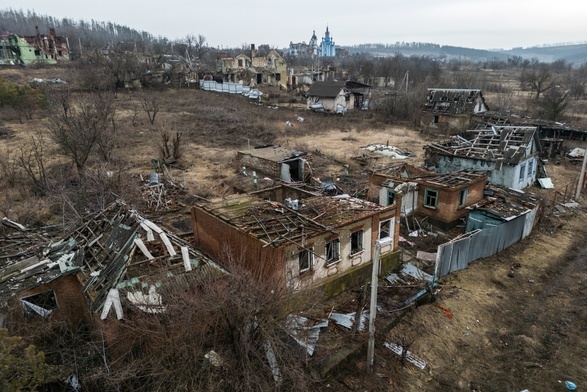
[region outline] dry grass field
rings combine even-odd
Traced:
[[[406,336],[414,341],[410,349],[430,365],[424,370],[400,366],[397,358],[378,345],[374,375],[367,375],[362,362],[348,364],[338,377],[317,386],[322,390],[459,391],[561,391],[565,388],[559,381],[570,379],[584,388],[587,384],[584,360],[587,356],[587,281],[585,270],[587,232],[583,226],[587,214],[583,208],[558,212],[551,208],[555,193],[577,179],[578,167],[564,163],[547,166],[557,191],[532,189],[546,198],[546,213],[536,231],[528,238],[500,254],[477,263],[440,280],[435,303],[451,310],[452,319],[430,303],[415,309],[392,332],[393,336]],[[128,198],[141,210],[140,189],[153,168],[150,160],[159,156],[160,130],[181,134],[181,157],[172,165],[168,176],[184,190],[180,201],[186,205],[194,196],[206,198],[231,194],[230,178],[238,172],[234,162],[236,151],[259,145],[277,144],[320,154],[330,160],[321,160],[314,169],[315,178],[339,177],[348,164],[353,178],[364,182],[370,165],[362,166],[351,158],[361,155],[360,147],[374,143],[387,144],[409,150],[416,155],[409,160],[416,165],[423,162],[423,146],[441,135],[426,135],[412,129],[391,125],[376,119],[371,112],[352,113],[343,117],[311,113],[297,105],[285,104],[276,109],[256,105],[244,97],[194,90],[165,89],[120,92],[115,96],[116,144],[112,158],[107,164],[91,156],[92,173],[101,180],[108,171],[115,172],[120,180],[116,196]],[[39,112],[21,124],[10,110],[2,109],[0,151],[3,195],[0,199],[0,214],[25,224],[44,224],[62,220],[66,206],[67,181],[75,179],[75,170],[48,136],[45,113]],[[44,135],[47,167],[53,185],[48,196],[35,196],[21,179],[22,174],[10,163],[38,132]],[[0,76],[21,83],[34,77],[70,79],[68,70],[46,68],[21,70],[0,69]],[[485,94],[488,103],[511,98],[512,106],[522,108],[527,104],[527,93],[516,90],[512,98],[495,93]],[[487,74],[494,82],[514,86],[518,84],[506,70]],[[142,105],[145,100],[158,103],[159,111],[152,125]],[[513,279],[507,275],[514,264],[517,270]],[[578,119],[582,117],[581,109],[573,109]],[[173,215],[185,219],[184,210]],[[374,164],[384,164],[385,159],[377,159]]]

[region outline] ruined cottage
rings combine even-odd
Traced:
[[[491,128],[479,130],[473,130],[466,132],[472,135],[471,140],[456,136],[444,141],[431,143],[425,147],[426,151],[425,166],[429,169],[441,174],[468,169],[487,173],[489,183],[501,185],[520,190],[532,185],[537,177],[540,149],[536,127],[498,126],[492,126]]]
[[[426,129],[439,129],[443,131],[449,131],[453,130],[460,131],[467,129],[471,120],[471,116],[476,114],[483,113],[489,110],[484,98],[481,90],[477,89],[460,89],[428,88],[420,122],[422,127]]]
[[[347,196],[314,196],[294,200],[287,198],[281,202],[263,199],[254,195],[237,195],[220,201],[198,204],[191,209],[196,244],[213,257],[221,260],[231,259],[240,263],[253,272],[260,279],[277,279],[281,284],[294,290],[322,287],[327,295],[332,295],[367,280],[370,276],[375,240],[381,243],[382,270],[389,271],[398,263],[399,209],[395,203],[386,207]]]

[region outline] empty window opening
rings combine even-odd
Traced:
[[[525,179],[526,171],[526,165],[525,163],[520,166],[519,179],[520,183],[521,182]]]
[[[56,298],[53,289],[45,292],[22,298],[20,300],[22,304],[25,318],[43,317],[46,318],[50,316],[55,309],[58,309]]]
[[[352,232],[351,235],[351,254],[355,254],[360,252],[363,251],[363,230],[357,230],[359,231]]]
[[[463,206],[466,204],[468,193],[468,189],[464,189],[460,191],[459,196],[459,207]]]
[[[435,208],[437,207],[438,197],[438,191],[429,189],[425,189],[424,200],[424,206],[427,207],[431,208]]]
[[[340,238],[339,240],[338,238],[333,240],[326,243],[325,248],[326,264],[328,265],[339,261],[340,259]]]
[[[301,273],[311,270],[313,261],[313,250],[311,249],[305,249],[300,252],[298,256],[300,274]]]
[[[383,221],[380,223],[379,234],[379,240],[383,240],[391,238],[391,219]]]

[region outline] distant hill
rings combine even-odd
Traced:
[[[422,56],[447,60],[453,59],[466,60],[477,62],[492,61],[496,60],[507,61],[507,59],[518,55],[524,59],[531,59],[535,58],[542,62],[550,63],[562,59],[574,64],[579,65],[587,61],[587,43],[551,46],[524,48],[516,48],[509,50],[485,50],[453,46],[444,46],[436,44],[411,42],[413,43],[379,44],[365,44],[350,46],[341,46],[351,53],[368,53],[374,56],[382,57],[389,56],[400,53],[406,56]]]
[[[570,63],[577,65],[584,64],[587,60],[587,43],[580,44],[574,44],[555,46],[536,47],[526,48],[514,48],[510,50],[500,52],[512,57],[515,55],[530,59],[535,58],[542,62],[552,62],[563,59]]]

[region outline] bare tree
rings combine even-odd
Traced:
[[[181,146],[180,141],[182,136],[182,132],[177,132],[171,131],[166,128],[156,128],[160,138],[158,146],[159,154],[160,159],[164,162],[171,163],[177,161],[181,156]]]
[[[155,121],[155,118],[160,109],[159,101],[157,97],[153,96],[151,98],[143,97],[141,103],[142,101],[142,106],[146,114],[147,114],[151,125],[153,125]]]
[[[552,121],[561,121],[563,118],[568,104],[567,93],[557,88],[556,89],[552,89],[545,93],[540,103],[540,107],[542,108],[542,117]]]
[[[125,311],[124,323],[112,323],[106,330],[107,336],[93,341],[95,348],[91,349],[87,341],[65,346],[63,358],[70,362],[75,353],[77,363],[89,365],[93,359],[93,367],[81,366],[80,379],[86,385],[92,385],[97,390],[174,391],[263,391],[312,390],[312,381],[305,367],[303,350],[288,334],[284,323],[287,315],[301,300],[293,297],[280,279],[273,277],[260,282],[255,281],[251,272],[242,268],[234,259],[225,261],[231,274],[200,287],[202,277],[186,277],[186,284],[161,285],[157,290],[163,301],[164,310],[160,312],[146,313],[138,309]],[[102,348],[105,339],[108,343],[107,356]],[[48,345],[53,341],[44,337]],[[64,337],[55,340],[64,342]],[[81,353],[84,347],[88,353]]]
[[[115,130],[114,121],[115,108],[112,98],[103,94],[95,93],[77,96],[75,104],[62,102],[58,105],[53,105],[47,126],[54,140],[60,148],[62,153],[70,158],[77,170],[80,181],[83,181],[85,166],[92,152],[96,151],[104,160],[108,160],[114,146],[112,139]]]
[[[24,146],[20,147],[20,152],[16,159],[19,165],[24,171],[31,182],[34,193],[40,196],[44,196],[47,192],[48,186],[46,165],[45,150],[46,141],[42,131],[37,131],[36,135],[31,137],[30,143]]]
[[[555,83],[553,75],[548,65],[544,64],[538,64],[537,66],[529,71],[525,71],[522,73],[521,80],[523,86],[530,88],[530,90],[536,93],[535,99],[539,99],[541,94],[550,89],[554,87],[556,83]]]
[[[199,60],[202,60],[204,57],[207,49],[206,45],[207,39],[206,41],[206,37],[201,34],[198,34],[196,41],[194,43],[194,48],[196,55]]]

